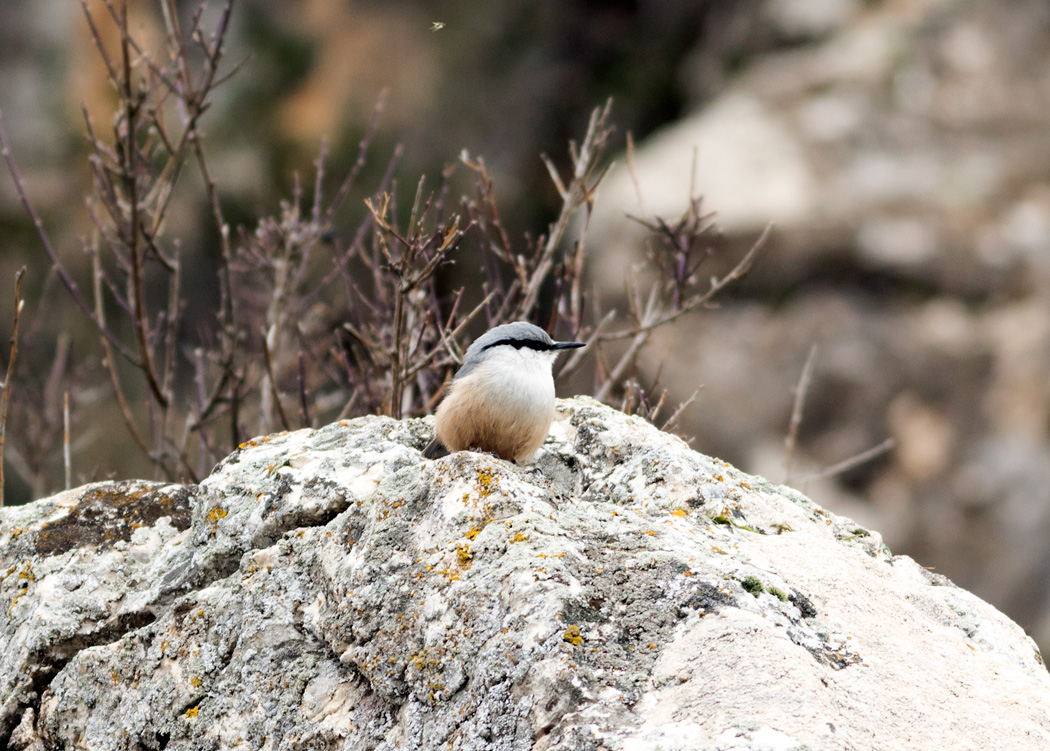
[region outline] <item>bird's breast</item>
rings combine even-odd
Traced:
[[[555,391],[549,360],[541,360],[537,357],[504,358],[479,365],[467,375],[453,382],[448,395],[437,410],[436,423],[438,437],[445,446],[454,451],[475,448],[495,453],[504,458],[524,461],[531,457],[543,442],[553,418]]]
[[[523,357],[512,363],[498,362],[491,365],[487,363],[477,368],[470,376],[479,397],[491,402],[494,408],[530,411],[545,408],[553,408],[555,390],[549,362],[540,361],[537,357]]]

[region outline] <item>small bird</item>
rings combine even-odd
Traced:
[[[432,459],[457,451],[472,449],[493,453],[504,459],[521,463],[531,459],[545,439],[554,416],[555,389],[552,373],[553,362],[560,351],[586,346],[580,342],[556,342],[541,328],[526,322],[514,322],[493,328],[472,343],[436,412],[436,437],[424,450],[424,456]]]

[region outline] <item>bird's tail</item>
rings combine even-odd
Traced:
[[[432,459],[437,459],[448,455],[449,453],[448,449],[435,437],[427,446],[423,451],[424,458]]]

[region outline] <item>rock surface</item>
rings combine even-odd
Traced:
[[[0,512],[0,645],[0,745],[16,749],[678,749],[1036,749],[1050,746],[1050,677],[1032,640],[996,609],[882,545],[880,535],[827,512],[804,497],[691,450],[680,440],[584,397],[561,403],[551,436],[534,465],[521,467],[467,451],[430,463],[419,454],[432,432],[431,423],[373,417],[249,441],[197,487],[105,482]]]

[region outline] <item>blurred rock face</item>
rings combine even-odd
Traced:
[[[808,483],[816,498],[870,521],[890,543],[1005,608],[1045,643],[1050,642],[1049,484],[1044,481],[1050,456],[1050,82],[1050,6],[1034,0],[1003,5],[956,2],[856,3],[768,3],[769,20],[785,37],[798,36],[807,42],[757,56],[706,106],[639,144],[634,167],[644,207],[625,168],[609,176],[589,233],[599,277],[610,291],[621,289],[623,265],[642,257],[640,227],[622,216],[647,210],[673,219],[683,212],[692,179],[708,210],[716,211],[729,246],[748,244],[769,221],[775,224],[774,237],[739,296],[665,334],[665,379],[683,397],[703,383],[702,400],[685,431],[698,436],[696,446],[779,480],[784,477],[783,450],[795,386],[811,343],[820,344],[805,406],[794,483],[811,469],[827,466],[893,437],[895,452],[840,476]]]

